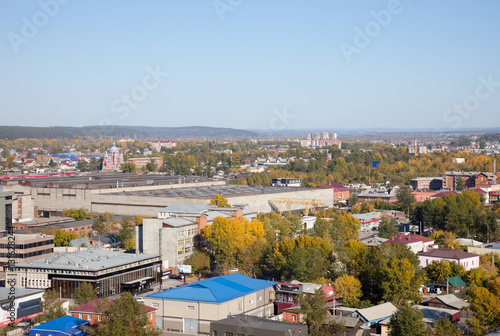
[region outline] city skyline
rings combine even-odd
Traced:
[[[4,2],[0,4],[0,51],[2,86],[2,125],[41,126],[135,125],[175,127],[199,125],[240,129],[332,129],[400,128],[451,129],[496,127],[500,125],[500,115],[495,109],[500,102],[500,48],[493,34],[500,26],[495,17],[500,4],[490,1],[480,3],[413,1],[381,1],[361,3],[317,1],[313,3],[215,0],[210,2],[153,1],[146,4],[114,1],[105,3],[94,1],[41,0],[21,2]]]

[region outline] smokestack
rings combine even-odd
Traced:
[[[417,139],[415,136],[414,145],[414,151],[415,151],[414,155],[417,156],[418,156],[418,150]]]

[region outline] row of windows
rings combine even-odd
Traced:
[[[40,255],[53,253],[53,248],[52,248],[44,250],[31,252],[23,254],[21,253],[12,254],[4,253],[0,253],[0,257],[8,258],[21,259],[32,258],[30,257],[38,256]]]
[[[191,229],[179,230],[178,233],[178,237],[191,236],[196,235],[197,233],[197,228],[193,228]]]
[[[21,277],[21,287],[24,288],[50,288],[51,286],[51,280],[47,279],[36,279]]]

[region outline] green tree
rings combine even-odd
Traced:
[[[378,228],[380,237],[387,239],[389,239],[398,233],[398,229],[396,226],[396,222],[395,218],[390,218],[386,216],[383,216],[379,224]]]
[[[150,162],[146,164],[146,169],[147,167],[148,171],[153,172],[157,171],[158,167],[158,165],[156,161],[152,158],[151,158]]]
[[[210,200],[210,201],[209,205],[213,205],[222,208],[230,208],[231,206],[228,202],[228,200],[222,196],[218,194],[216,194],[214,198]]]
[[[194,274],[202,272],[208,270],[210,267],[210,257],[207,253],[197,250],[195,252],[184,261],[184,264],[192,266],[192,270]]]
[[[103,235],[106,231],[107,233],[106,226],[102,217],[97,217],[94,221],[92,228],[95,231],[97,231],[98,235]]]
[[[384,299],[393,303],[397,306],[400,306],[409,301],[413,302],[418,301],[420,297],[418,289],[422,282],[415,268],[408,259],[397,259],[395,258],[388,263],[384,269],[385,276],[382,282],[382,287],[384,290]]]
[[[121,165],[121,169],[123,173],[135,173],[137,172],[137,168],[135,164],[131,162],[126,162]]]
[[[389,336],[425,336],[429,334],[429,329],[423,320],[423,314],[419,310],[408,305],[405,305],[393,314],[388,324],[389,328]]]
[[[411,187],[400,187],[396,192],[396,196],[401,210],[405,212],[407,216],[409,216],[413,210],[413,206],[415,202],[415,198],[413,194],[412,193],[413,191]]]
[[[63,211],[63,216],[67,217],[71,217],[75,219],[76,221],[80,221],[92,218],[92,214],[83,207],[79,208],[75,208],[65,209]]]
[[[48,289],[44,294],[40,302],[40,306],[44,313],[44,320],[49,321],[61,317],[66,316],[67,312],[63,307],[62,301],[59,297],[59,293],[55,290]]]
[[[77,288],[74,293],[75,299],[75,305],[80,306],[93,300],[97,298],[95,291],[92,284],[88,282],[80,282]]]
[[[456,325],[452,323],[449,317],[444,317],[438,320],[437,320],[434,326],[434,330],[432,335],[439,336],[445,335],[448,336],[459,336],[463,335],[463,331]]]
[[[130,243],[130,239],[132,239],[133,233],[133,229],[134,227],[132,218],[128,216],[125,216],[120,220],[121,228],[120,230],[115,236],[118,240],[119,247],[127,250],[128,247],[128,250],[132,249]]]
[[[117,299],[113,300],[105,299],[98,305],[97,309],[103,316],[102,321],[98,322],[94,328],[82,327],[83,331],[89,335],[96,336],[101,335],[120,336],[124,335],[153,336],[160,336],[162,331],[154,327],[154,321],[149,321],[147,311],[145,305],[139,302],[129,292],[125,292]]]
[[[448,260],[442,260],[438,261],[434,261],[425,267],[428,279],[433,283],[438,283],[447,278],[451,277],[458,276],[462,278],[465,274],[465,270],[463,266],[456,262],[451,262]]]
[[[314,295],[308,295],[306,294],[299,297],[299,303],[301,307],[301,312],[304,316],[305,322],[308,327],[309,335],[314,336],[322,335],[322,327],[326,321],[328,312],[328,308],[325,303],[326,303],[326,294],[321,287],[315,291]]]
[[[355,193],[351,193],[350,197],[349,198],[349,203],[348,201],[349,206],[355,206],[358,202],[358,197]]]
[[[466,187],[464,179],[460,178],[459,177],[456,181],[455,186],[455,190],[457,191],[461,191],[465,189]]]
[[[360,281],[356,278],[352,276],[348,275],[342,275],[334,281],[333,285],[337,294],[343,298],[343,302],[344,306],[349,307],[356,307],[362,294]]]

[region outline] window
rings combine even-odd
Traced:
[[[196,308],[193,306],[187,306],[187,310],[193,310]]]
[[[102,316],[100,315],[98,315],[98,321],[101,322],[102,320]]]
[[[262,301],[262,296],[259,296],[258,299],[258,301]]]
[[[83,319],[83,314],[80,313],[79,316],[80,319]]]
[[[229,332],[227,332],[226,331],[225,336],[233,336],[233,333]]]
[[[296,320],[296,315],[292,315],[292,321],[295,322]]]
[[[249,304],[253,304],[254,302],[253,298],[252,300],[251,298],[249,301]]]
[[[92,320],[92,315],[91,314],[87,314],[87,320],[90,321]]]
[[[217,331],[213,330],[215,331],[212,331],[212,336],[217,336]]]

